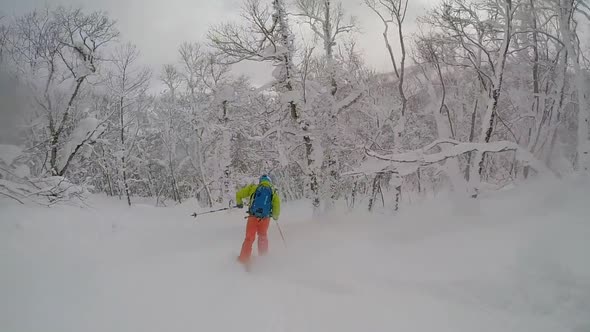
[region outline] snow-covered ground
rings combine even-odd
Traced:
[[[410,332],[512,331],[589,332],[590,326],[590,183],[586,180],[574,179],[563,182],[537,183],[493,194],[467,209],[457,209],[457,202],[441,198],[408,208],[396,216],[383,214],[341,213],[313,220],[302,203],[286,205],[280,222],[288,243],[284,247],[275,225],[270,230],[271,254],[257,260],[250,273],[245,272],[235,261],[243,236],[245,222],[240,212],[235,211],[191,219],[191,204],[161,209],[142,204],[128,209],[124,202],[95,196],[90,201],[92,208],[61,207],[48,209],[34,206],[24,207],[0,200],[0,331],[12,332],[221,331],[406,331]]]

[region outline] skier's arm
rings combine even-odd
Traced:
[[[236,193],[236,204],[239,205],[243,205],[243,200],[245,199],[249,199],[256,189],[256,185],[251,184],[244,187],[238,191]]]
[[[280,195],[277,193],[279,192],[274,191],[272,198],[272,215],[273,219],[278,220],[280,216],[280,212],[281,204]]]

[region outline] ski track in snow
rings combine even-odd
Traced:
[[[289,246],[284,248],[274,222],[269,230],[271,250],[269,256],[257,258],[249,274],[235,261],[244,235],[245,222],[241,213],[232,211],[195,219],[188,217],[193,207],[189,204],[165,209],[139,204],[130,210],[117,200],[94,196],[90,202],[93,208],[60,207],[49,209],[34,206],[24,207],[0,200],[0,331],[20,332],[115,331],[420,331],[561,331],[590,332],[590,264],[587,257],[590,247],[590,182],[578,179],[574,181],[531,184],[508,191],[495,193],[466,209],[466,202],[441,198],[408,208],[396,216],[384,213],[369,215],[359,212],[335,213],[313,221],[306,205],[297,202],[285,206],[281,222]]]

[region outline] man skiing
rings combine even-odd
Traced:
[[[249,264],[251,255],[253,244],[258,233],[258,251],[261,256],[268,252],[268,240],[267,233],[269,226],[271,217],[278,221],[280,213],[280,198],[272,184],[270,177],[264,175],[259,178],[259,184],[250,184],[237,191],[236,196],[237,207],[242,208],[244,199],[249,199],[248,207],[248,214],[245,239],[243,243],[241,252],[238,261],[244,264]]]

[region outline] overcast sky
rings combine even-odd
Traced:
[[[177,62],[177,47],[184,41],[204,41],[208,27],[217,22],[239,19],[238,15],[242,0],[0,0],[0,13],[11,15],[18,15],[33,9],[45,6],[47,4],[54,5],[78,6],[88,10],[103,10],[108,12],[110,17],[118,21],[117,26],[121,33],[121,39],[136,44],[142,52],[142,62],[152,68],[157,75],[163,64]],[[390,70],[391,66],[382,40],[382,24],[371,11],[362,4],[362,0],[343,0],[342,2],[346,11],[358,17],[362,31],[357,37],[357,44],[363,53],[367,63],[379,70]],[[415,18],[425,12],[425,8],[432,6],[437,0],[411,0],[408,18],[408,33],[415,31]],[[263,67],[251,64],[237,66],[234,70],[250,75],[256,84],[266,83],[270,78],[270,71]],[[293,24],[293,31],[299,36],[299,27]]]

